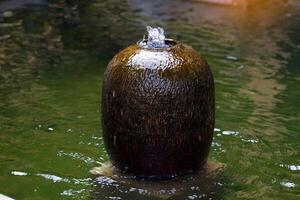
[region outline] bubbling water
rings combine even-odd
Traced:
[[[152,49],[165,48],[170,46],[165,43],[165,38],[164,29],[160,27],[154,28],[153,28],[149,26],[146,27],[148,34],[147,38],[143,39],[139,44],[141,47],[146,48]]]

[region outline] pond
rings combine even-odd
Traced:
[[[60,0],[30,0],[25,1],[13,0],[7,1],[0,0],[0,110],[0,193],[19,199],[161,199],[146,194],[138,188],[121,187],[109,180],[100,185],[89,175],[89,170],[106,162],[108,158],[103,146],[100,117],[101,87],[104,70],[111,57],[125,47],[142,39],[147,25],[164,27],[167,36],[190,45],[207,58],[214,75],[216,87],[216,121],[214,138],[209,157],[211,161],[223,163],[225,167],[221,176],[209,183],[210,187],[203,189],[193,186],[183,193],[174,195],[173,199],[300,199],[300,193],[300,59],[300,1],[290,1],[289,5],[275,4],[257,5],[247,10],[234,7],[225,7],[191,1],[175,0],[156,0],[152,1],[132,0],[125,1],[113,0],[74,1]]]

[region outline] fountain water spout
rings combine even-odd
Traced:
[[[148,34],[147,39],[142,41],[140,44],[141,47],[146,48],[155,49],[160,48],[164,48],[169,46],[165,44],[165,37],[163,28],[159,27],[155,28],[153,28],[149,26],[146,27]]]

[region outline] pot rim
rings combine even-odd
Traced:
[[[164,40],[167,45],[169,44],[169,46],[168,47],[154,48],[149,48],[145,47],[142,45],[141,44],[145,43],[149,40],[147,39],[143,39],[139,41],[136,43],[138,46],[140,48],[144,50],[155,51],[160,51],[169,50],[176,47],[177,45],[178,47],[179,42],[173,39],[165,38],[165,40]]]

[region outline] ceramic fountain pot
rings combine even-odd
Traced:
[[[102,118],[103,136],[106,149],[113,165],[121,171],[138,177],[166,179],[179,175],[196,171],[206,162],[213,136],[214,122],[214,83],[212,74],[206,61],[191,47],[174,40],[163,38],[164,46],[152,48],[148,43],[149,38],[137,44],[131,45],[117,54],[109,63],[105,72],[102,94]]]

